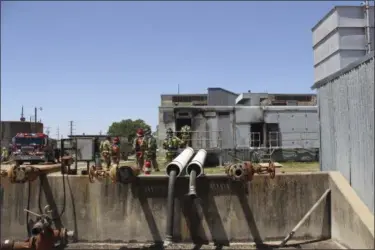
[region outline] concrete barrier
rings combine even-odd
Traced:
[[[198,199],[193,202],[185,195],[188,191],[188,178],[178,178],[176,185],[176,196],[174,225],[175,231],[175,241],[184,242],[214,242],[226,245],[230,242],[257,242],[283,239],[325,191],[329,186],[328,173],[307,174],[279,174],[272,180],[265,176],[256,176],[252,182],[244,185],[230,181],[226,176],[218,176],[202,177],[197,180]],[[85,242],[160,242],[165,238],[165,227],[167,187],[168,179],[163,176],[153,176],[140,178],[138,182],[130,185],[103,183],[90,184],[86,176],[70,176],[65,178],[66,190],[66,206],[60,221],[56,220],[57,227],[62,224],[67,228],[76,231],[78,240]],[[23,209],[27,207],[28,184],[10,184],[7,179],[2,179],[1,222],[1,238],[25,239],[26,235],[25,214]],[[329,239],[331,235],[330,224],[330,207],[329,200],[322,203],[295,235],[294,239],[314,240],[319,239]],[[56,176],[42,177],[40,208],[49,203],[52,208],[56,207],[58,211],[53,217],[58,218],[64,206],[63,178]],[[38,212],[39,189],[40,183],[39,179],[31,184],[31,192],[30,209]]]
[[[331,223],[332,239],[333,239],[349,249],[374,249],[374,216],[366,205],[362,201],[352,188],[344,177],[338,172],[330,172],[331,202]],[[373,190],[369,190],[369,192],[373,192]]]

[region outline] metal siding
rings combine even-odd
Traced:
[[[193,148],[207,148],[207,136],[208,138],[207,131],[207,121],[203,116],[199,114],[193,118],[192,131],[194,131],[194,133],[192,135],[192,144]]]
[[[319,134],[319,129],[318,112],[316,111],[314,112],[305,112],[305,133],[303,134],[303,138],[305,141],[305,147],[308,148],[319,148],[320,143]]]
[[[250,144],[250,135],[249,137],[250,131],[250,124],[237,124],[236,127],[236,148],[249,148]]]
[[[338,52],[332,55],[324,61],[314,67],[314,82],[316,82],[332,74],[341,69],[340,62],[341,64],[341,59],[340,52]]]
[[[343,173],[357,193],[373,213],[374,209],[374,105],[374,57],[359,66],[340,76],[323,86],[318,90],[320,111],[321,135],[321,158],[322,170],[337,170]]]
[[[235,105],[235,102],[238,95],[236,95],[221,89],[209,89],[208,92],[208,106],[231,106]]]
[[[292,148],[290,147],[295,147],[300,138],[300,134],[295,134],[292,129],[293,129],[293,124],[290,119],[291,119],[291,113],[281,112],[280,111],[278,121],[279,119],[279,125],[281,136],[281,141],[280,146],[285,147]]]
[[[209,148],[220,148],[221,134],[219,131],[218,126],[218,120],[217,116],[215,117],[211,117],[207,118],[208,138],[209,139],[208,143]]]
[[[339,32],[335,31],[328,36],[324,42],[315,47],[313,51],[313,55],[314,65],[318,64],[338,50],[340,47],[340,41]]]
[[[247,123],[262,122],[264,121],[263,112],[264,112],[260,106],[258,107],[236,107],[235,111],[236,113],[236,122],[239,123]]]
[[[345,177],[350,181],[350,149],[349,147],[350,143],[349,128],[349,124],[350,120],[348,114],[349,109],[348,104],[348,100],[341,96],[348,96],[347,87],[345,84],[331,84],[332,90],[332,104],[333,110],[332,114],[333,118],[333,126],[335,134],[334,141],[335,139],[335,143],[333,143],[336,153],[333,165],[340,166],[340,170]]]
[[[275,116],[272,118],[272,122],[278,122],[279,124],[281,136],[281,141],[280,146],[288,148],[319,148],[319,134],[317,120],[317,108],[315,112],[307,111],[290,111],[278,112],[278,121]]]
[[[359,6],[339,6],[312,32],[314,52],[314,78],[315,82],[320,80],[362,57],[366,50],[366,38],[364,26],[365,24],[365,17],[363,7]],[[370,26],[374,27],[374,8],[373,5],[370,9]],[[371,36],[371,44],[374,44],[374,35]]]
[[[331,14],[331,15],[326,18],[312,33],[313,41],[313,46],[315,46],[317,44],[322,40],[331,32],[336,28],[338,27],[338,15],[336,10],[334,10]]]
[[[278,123],[278,119],[279,113],[278,111],[268,111],[264,112],[264,122],[267,123]]]
[[[233,138],[232,131],[233,131],[231,122],[230,117],[230,115],[227,115],[219,114],[218,126],[220,131],[222,131],[221,137],[222,139],[222,148],[224,149],[228,149],[233,148]]]

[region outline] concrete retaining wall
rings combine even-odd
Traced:
[[[193,204],[185,195],[188,190],[188,178],[179,178],[176,185],[175,240],[183,242],[194,241],[204,242],[208,241],[226,244],[230,242],[279,240],[285,237],[329,186],[328,173],[308,174],[278,175],[273,181],[265,176],[256,176],[254,180],[246,185],[231,182],[228,178],[215,176],[199,179],[197,188],[200,198]],[[66,206],[60,222],[56,221],[58,227],[62,222],[65,228],[76,230],[79,241],[100,242],[157,242],[164,240],[166,223],[167,177],[155,177],[141,178],[138,183],[130,185],[98,183],[90,184],[86,176],[70,176],[65,178],[66,190]],[[7,179],[2,178],[1,213],[1,238],[24,239],[26,235],[25,216],[23,209],[27,207],[28,184],[10,184]],[[311,216],[295,235],[295,239],[330,239],[330,203],[328,198]],[[60,213],[64,206],[63,178],[56,176],[50,176],[43,181],[41,207],[46,204],[46,197],[52,207],[56,206]],[[38,211],[39,179],[31,184],[31,210]]]
[[[332,238],[346,247],[350,249],[374,249],[374,217],[367,206],[362,202],[343,175],[338,172],[331,172],[330,175],[331,199],[331,224]]]

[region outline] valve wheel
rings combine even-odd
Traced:
[[[275,178],[276,173],[275,169],[275,165],[271,160],[269,163],[269,170],[270,178],[273,179]]]

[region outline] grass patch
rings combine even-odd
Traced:
[[[286,162],[284,163],[280,163],[284,166],[280,168],[281,173],[282,172],[316,172],[320,171],[320,169],[319,162]]]

